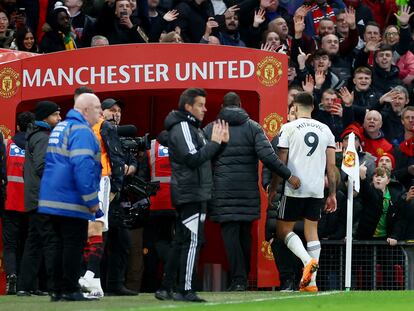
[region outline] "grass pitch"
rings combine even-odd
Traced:
[[[261,311],[318,311],[322,310],[331,311],[341,310],[352,311],[397,311],[414,310],[414,291],[383,291],[361,292],[323,292],[315,294],[295,293],[286,293],[257,291],[236,293],[221,292],[217,293],[205,292],[199,293],[200,297],[206,299],[208,303],[188,303],[167,301],[165,302],[156,300],[152,294],[143,294],[133,297],[106,297],[99,301],[87,302],[60,302],[50,303],[48,297],[27,297],[5,296],[0,297],[0,310],[15,311],[47,311],[52,310],[67,311],[71,310],[86,311],[132,311],[149,310],[220,311],[238,310]]]

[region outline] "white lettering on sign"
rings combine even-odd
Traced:
[[[238,61],[233,61],[190,62],[182,63],[177,63],[172,68],[166,64],[136,64],[116,66],[115,65],[105,66],[96,66],[88,67],[84,66],[76,68],[72,67],[68,68],[46,69],[23,69],[23,87],[55,87],[79,85],[97,85],[114,84],[167,82],[173,79],[180,81],[186,81],[234,79],[246,79],[252,77],[255,71],[255,64],[249,60],[244,60]]]

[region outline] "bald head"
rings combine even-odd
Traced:
[[[83,93],[76,98],[74,106],[74,109],[81,113],[82,115],[90,125],[91,127],[97,123],[102,116],[102,112],[101,105],[99,98],[95,94],[87,93]]]
[[[375,110],[371,110],[366,113],[363,126],[366,133],[372,138],[377,138],[380,134],[380,130],[382,126],[382,118],[381,114],[377,111]]]

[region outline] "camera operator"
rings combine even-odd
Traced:
[[[108,256],[107,261],[107,289],[108,295],[121,296],[128,296],[137,295],[138,293],[127,288],[124,285],[129,252],[131,243],[129,230],[124,225],[122,219],[122,210],[121,203],[124,199],[122,196],[117,196],[110,204],[109,215],[109,228],[107,238],[107,252]],[[121,113],[123,106],[123,102],[111,98],[107,98],[102,103],[103,117],[117,127],[119,132],[119,125],[121,118]],[[137,171],[137,161],[134,154],[130,152],[124,152],[124,179],[123,187],[125,187],[128,176],[133,176]]]

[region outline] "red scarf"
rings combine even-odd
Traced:
[[[336,22],[336,18],[335,14],[333,10],[330,6],[326,4],[324,7],[326,11],[325,15],[323,11],[316,3],[311,9],[313,21],[314,25],[315,33],[318,33],[319,24],[321,20],[322,19],[326,17],[330,18],[335,24]]]
[[[414,155],[414,137],[411,138],[406,140],[401,143],[399,147],[400,148],[401,152],[410,157],[413,157]]]

